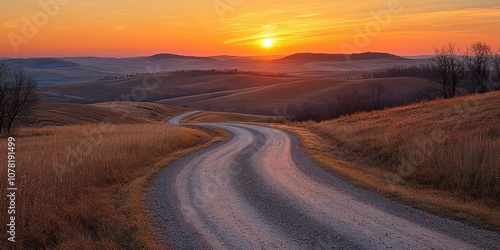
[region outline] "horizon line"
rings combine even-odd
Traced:
[[[101,55],[103,56],[95,55],[71,55],[57,56],[53,55],[39,56],[24,56],[18,57],[0,56],[0,59],[29,59],[52,58],[84,58],[88,57],[93,58],[114,58],[121,59],[130,58],[149,57],[157,55],[169,55],[189,57],[209,58],[216,57],[224,57],[222,56],[231,57],[241,57],[245,58],[258,57],[285,57],[298,54],[314,54],[337,55],[351,55],[369,53],[383,53],[403,57],[417,57],[434,56],[431,54],[401,55],[387,52],[377,51],[363,51],[365,52],[353,53],[349,54],[343,53],[337,53],[315,52],[299,52],[288,54],[262,55],[241,55],[221,54],[205,56],[203,55],[179,54],[167,52],[161,52],[153,54],[145,55]]]

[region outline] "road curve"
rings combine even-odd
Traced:
[[[173,117],[167,121],[167,123],[173,125],[180,124],[180,121],[185,118],[199,112],[200,111],[190,111],[177,116]]]
[[[433,215],[405,206],[349,184],[316,166],[306,155],[297,149],[297,140],[286,132],[278,129],[248,124],[214,123],[209,125],[229,131],[232,136],[227,140],[182,158],[160,172],[153,180],[146,194],[148,209],[155,220],[155,227],[163,244],[171,244],[180,249],[389,249],[500,249],[500,236],[496,233],[463,225],[462,223]],[[176,124],[191,113],[171,118],[169,123]]]

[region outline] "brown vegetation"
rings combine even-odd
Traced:
[[[427,79],[407,77],[401,78],[379,79],[371,79],[343,80],[327,78],[322,78],[296,77],[294,81],[275,84],[271,86],[267,86],[230,91],[226,91],[224,95],[200,95],[161,100],[160,103],[164,103],[170,105],[186,105],[191,108],[204,110],[232,112],[283,116],[288,114],[279,111],[288,105],[301,105],[305,102],[322,103],[334,100],[352,92],[357,91],[362,94],[367,91],[371,85],[377,84],[383,86],[386,90],[385,95],[389,97],[394,96],[403,96],[412,95],[420,90],[430,85]]]
[[[500,150],[500,116],[498,108],[500,104],[500,93],[487,94],[462,97],[451,100],[441,100],[385,110],[359,114],[319,123],[302,123],[297,127],[291,129],[301,136],[305,148],[320,164],[355,183],[396,197],[415,206],[495,230],[500,230],[500,161],[498,157]]]
[[[134,102],[111,102],[92,104],[60,103],[45,101],[40,101],[35,110],[36,121],[25,125],[27,126],[36,127],[54,125],[58,126],[65,125],[70,125],[96,123],[100,123],[104,122],[113,124],[159,122],[165,121],[169,118],[186,112],[188,109],[178,107],[174,107],[161,104]]]
[[[245,114],[234,113],[218,112],[209,112],[203,111],[190,116],[182,120],[182,123],[209,123],[232,122],[279,122],[283,121],[283,118],[272,116],[253,115]]]
[[[28,128],[21,129],[15,132],[18,185],[17,216],[16,226],[17,232],[17,249],[38,249],[42,248],[65,249],[124,249],[157,248],[147,217],[141,212],[140,192],[148,177],[171,160],[202,144],[209,142],[211,138],[207,133],[195,129],[157,124],[128,124],[123,125],[103,124],[89,124],[58,127]],[[0,182],[1,197],[6,197],[6,183]],[[2,199],[0,210],[7,211],[6,199]],[[7,244],[6,233],[0,237],[2,244]],[[0,179],[6,179],[6,172],[1,172]],[[2,231],[6,232],[4,217]],[[5,152],[4,144],[1,152]],[[6,245],[0,247],[7,249]]]

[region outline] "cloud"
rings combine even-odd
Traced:
[[[304,18],[313,17],[321,15],[321,13],[308,13],[310,14],[304,14],[294,16],[297,18]]]

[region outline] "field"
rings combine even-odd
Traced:
[[[59,103],[43,100],[37,106],[34,112],[36,119],[28,124],[22,124],[26,126],[40,126],[57,125],[55,126],[96,123],[109,123],[114,124],[160,122],[164,121],[168,118],[182,113],[189,110],[184,108],[151,103],[129,102],[107,102],[89,105],[73,103]]]
[[[432,212],[464,220],[470,223],[496,230],[500,230],[500,199],[500,162],[497,155],[500,150],[500,114],[498,110],[500,103],[500,92],[491,94],[466,96],[451,100],[441,100],[385,110],[358,114],[318,123],[309,122],[294,124],[291,129],[301,136],[305,149],[319,162],[328,169],[360,185],[386,194]]]
[[[182,120],[183,123],[212,123],[235,122],[278,122],[282,121],[282,118],[274,116],[270,116],[254,115],[235,113],[221,112],[217,112],[203,111],[190,116]]]
[[[39,128],[18,128],[13,135],[16,139],[16,147],[18,187],[17,213],[26,216],[19,216],[16,225],[18,237],[17,249],[34,249],[48,247],[54,249],[119,249],[158,248],[154,235],[141,201],[142,191],[150,176],[176,158],[214,140],[214,132],[206,132],[191,128],[177,127],[145,120],[134,120],[134,124],[95,123],[82,125],[46,126]],[[87,112],[93,108],[63,104],[65,111],[77,111],[83,108],[88,108]],[[3,198],[7,195],[6,182],[1,182],[0,187]],[[135,110],[134,106],[141,106],[145,104],[119,104],[124,108]],[[7,211],[7,204],[5,198],[0,204],[1,211]],[[7,244],[6,234],[2,234],[1,239],[2,244]],[[2,172],[0,178],[7,179],[6,172]],[[45,111],[46,116],[50,116],[51,112]],[[80,123],[73,120],[64,122]],[[52,115],[62,115],[56,112]],[[2,144],[2,151],[6,149]],[[0,246],[7,249],[7,245]]]
[[[140,88],[144,79],[140,77],[90,83],[61,85],[42,88],[42,96],[46,99],[59,102],[94,103],[102,102],[123,101],[122,96],[130,94],[133,89],[139,87],[137,91],[142,90],[140,100],[131,100],[159,103],[194,109],[272,115],[278,115],[277,110],[291,104],[301,105],[306,102],[326,102],[355,91],[364,93],[369,85],[376,84],[383,86],[386,90],[384,94],[388,99],[395,98],[413,98],[429,85],[427,79],[407,77],[384,79],[351,79],[328,76],[322,77],[299,76],[279,77],[244,75],[219,75],[207,73],[175,73],[173,74],[158,75],[161,82],[157,87],[149,89]]]

